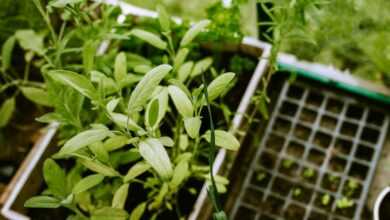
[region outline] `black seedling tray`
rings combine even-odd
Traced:
[[[389,124],[389,117],[385,112],[375,108],[375,105],[368,105],[360,102],[358,98],[335,92],[331,88],[327,89],[314,86],[301,80],[292,84],[286,80],[283,85],[273,112],[247,172],[241,176],[244,180],[230,213],[231,219],[244,220],[345,220],[351,219],[360,220],[370,186],[386,135]]]

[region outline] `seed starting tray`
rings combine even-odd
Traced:
[[[287,80],[283,86],[274,111],[269,121],[262,140],[252,161],[248,172],[241,178],[246,178],[231,211],[232,219],[243,220],[339,220],[360,219],[386,134],[389,123],[389,116],[383,112],[361,103],[354,98],[311,86],[300,82],[290,84]]]

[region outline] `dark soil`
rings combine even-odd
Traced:
[[[35,121],[35,118],[43,114],[43,109],[38,109],[32,104],[22,97],[18,97],[16,101],[18,107],[16,109],[10,122],[7,126],[0,131],[0,194],[16,172],[19,166],[34,144],[40,136],[39,130],[43,125]]]

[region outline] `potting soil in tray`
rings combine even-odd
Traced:
[[[231,219],[260,220],[305,220],[309,219],[320,220],[334,220],[351,219],[360,220],[375,169],[387,131],[389,123],[389,117],[385,112],[375,108],[375,105],[368,105],[361,102],[358,98],[343,94],[335,93],[328,88],[317,87],[300,81],[291,84],[286,80],[283,85],[270,120],[263,134],[262,139],[250,164],[249,171],[239,177],[243,179],[243,184],[233,205],[230,213]]]

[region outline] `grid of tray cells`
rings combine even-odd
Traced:
[[[382,112],[363,105],[353,98],[339,95],[300,83],[291,84],[286,81],[277,101],[276,106],[249,170],[246,174],[243,186],[231,213],[232,219],[241,220],[347,220],[351,219],[359,220],[366,200],[370,185],[386,134],[389,122],[389,116]]]

